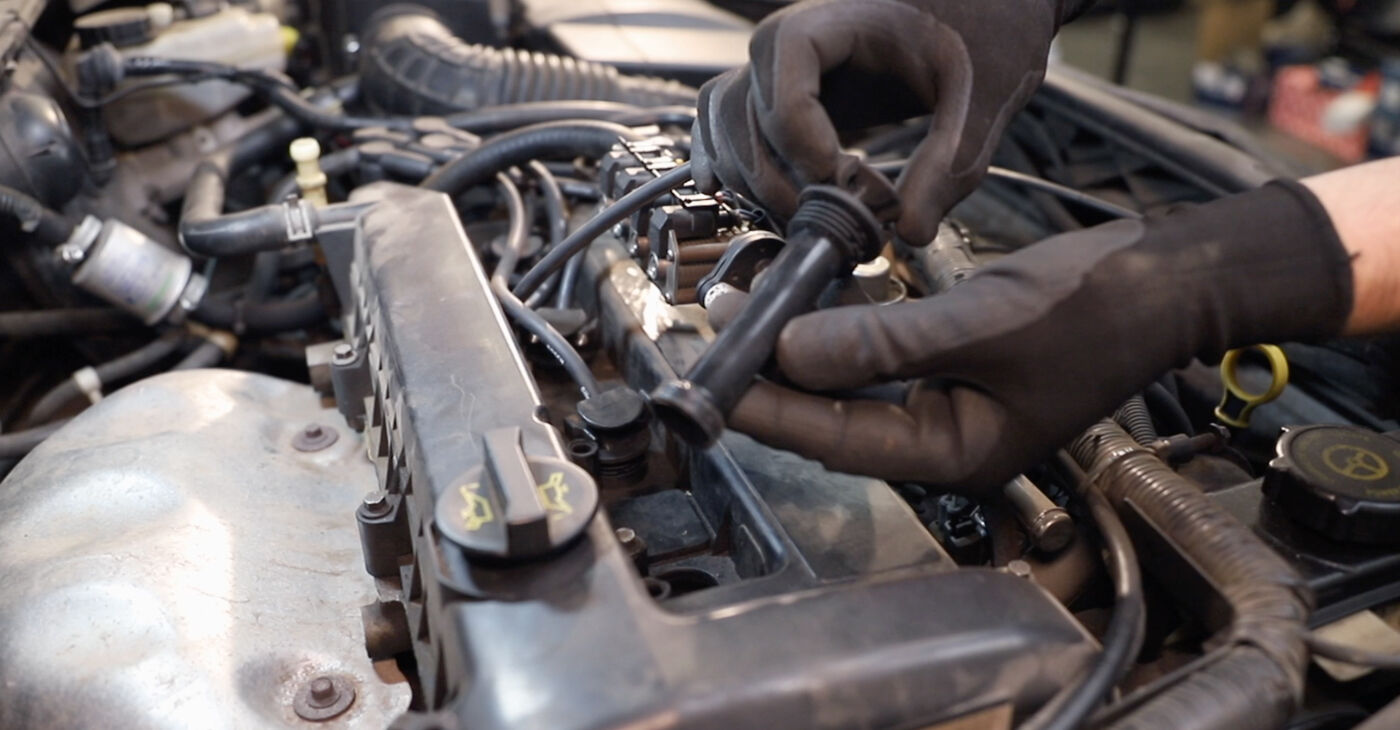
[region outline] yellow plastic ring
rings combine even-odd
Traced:
[[[1216,410],[1216,417],[1228,425],[1242,428],[1248,426],[1250,416],[1254,409],[1277,398],[1286,388],[1289,378],[1288,361],[1282,349],[1275,345],[1261,344],[1231,350],[1226,353],[1220,364],[1221,378],[1225,388],[1225,394]],[[1271,380],[1269,388],[1262,393],[1251,393],[1238,381],[1238,366],[1243,355],[1252,350],[1263,354],[1270,368]],[[1225,409],[1232,399],[1245,404],[1238,414],[1231,414]]]

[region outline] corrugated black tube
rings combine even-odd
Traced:
[[[1301,702],[1308,652],[1304,644],[1304,627],[1312,607],[1312,595],[1294,569],[1245,526],[1204,494],[1198,486],[1172,470],[1115,423],[1101,421],[1073,443],[1071,453],[1118,510],[1135,509],[1160,530],[1218,587],[1232,610],[1232,622],[1220,635],[1222,646],[1210,652],[1205,665],[1141,703],[1116,721],[1112,727],[1154,730],[1173,730],[1187,727],[1202,730],[1262,730],[1281,726]]]
[[[640,106],[693,105],[697,90],[677,82],[649,77],[623,75],[613,66],[551,54],[470,44],[455,36],[431,11],[416,5],[390,5],[377,12],[363,37],[360,90],[367,103],[381,111],[401,115],[446,115],[490,106],[528,102],[579,100],[611,101]]]

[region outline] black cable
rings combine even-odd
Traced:
[[[1308,632],[1305,637],[1306,644],[1314,656],[1332,660],[1356,666],[1387,670],[1400,670],[1400,654],[1378,652],[1337,642],[1320,636],[1314,632]]]
[[[122,69],[127,76],[157,76],[172,74],[187,80],[219,79],[244,85],[256,92],[268,102],[309,126],[334,131],[348,132],[367,127],[385,127],[401,130],[411,129],[414,119],[410,117],[363,117],[322,109],[301,96],[294,87],[268,72],[254,69],[242,69],[218,63],[137,56],[124,59]]]
[[[508,279],[525,247],[530,225],[523,199],[518,189],[508,176],[501,173],[496,178],[509,210],[510,226],[506,245],[489,283],[507,315],[525,330],[536,336],[559,362],[576,383],[585,398],[590,398],[600,392],[599,384],[585,361],[561,334],[540,315],[528,307],[510,291]]]
[[[1138,563],[1129,535],[1107,499],[1091,484],[1083,469],[1062,449],[1057,455],[1057,462],[1074,482],[1077,493],[1086,503],[1103,539],[1107,555],[1107,566],[1114,585],[1115,601],[1113,614],[1103,638],[1103,649],[1095,665],[1079,683],[1063,689],[1023,724],[1018,730],[1076,730],[1129,670],[1142,645],[1145,632],[1145,606]]]
[[[636,139],[637,134],[630,128],[611,122],[591,120],[573,120],[535,124],[489,138],[479,146],[447,163],[420,183],[420,187],[446,193],[455,197],[473,186],[487,183],[498,173],[514,166],[527,164],[530,160],[579,157],[600,158],[621,140]]]
[[[15,459],[22,458],[60,428],[68,423],[69,419],[63,419],[28,429],[4,434],[0,434],[0,459]]]
[[[990,166],[987,171],[987,176],[1050,194],[1062,199],[1079,204],[1118,218],[1139,219],[1143,216],[1138,212],[1056,182],[997,166]],[[895,176],[908,164],[908,160],[895,160],[891,161],[871,163],[874,169],[889,176]]]
[[[1178,399],[1160,382],[1153,382],[1144,389],[1143,395],[1151,412],[1163,425],[1168,433],[1195,436],[1195,429],[1187,412]]]
[[[566,201],[555,176],[539,160],[532,160],[527,166],[531,173],[538,179],[546,217],[548,221],[549,245],[551,249],[560,246],[567,237],[569,213]],[[572,301],[574,288],[578,272],[574,262],[582,257],[576,255],[571,260],[558,280],[556,306],[561,309],[569,307]],[[530,306],[539,297],[541,304],[549,299],[545,292],[547,285],[531,295],[526,303]]]
[[[514,289],[515,296],[523,298],[528,297],[544,280],[576,254],[588,246],[598,237],[654,199],[687,182],[690,178],[690,163],[686,162],[633,190],[604,209],[573,232],[561,243],[550,251],[523,276]]]

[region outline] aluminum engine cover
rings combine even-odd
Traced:
[[[338,675],[354,685],[356,700],[330,727],[384,727],[408,706],[408,683],[385,684],[366,655],[359,607],[376,599],[373,580],[364,573],[353,511],[377,484],[359,436],[345,429],[337,412],[323,409],[311,388],[261,375],[219,370],[196,370],[160,375],[127,387],[82,414],[29,455],[0,486],[0,626],[0,728],[245,728],[314,726],[294,714],[293,695],[314,676]],[[312,421],[340,431],[336,442],[319,451],[297,451],[292,439]]]

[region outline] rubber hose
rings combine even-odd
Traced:
[[[61,244],[70,238],[75,227],[56,212],[46,207],[36,199],[10,187],[0,185],[0,216],[14,220],[22,230],[41,243],[49,245]]]
[[[1161,382],[1152,382],[1143,392],[1143,397],[1148,406],[1150,411],[1158,416],[1165,427],[1173,434],[1179,433],[1189,436],[1195,436],[1195,430],[1189,416],[1179,400]]]
[[[452,127],[480,135],[502,132],[528,125],[552,121],[587,119],[609,121],[630,126],[659,125],[672,125],[690,128],[694,121],[696,112],[692,104],[658,107],[641,107],[613,102],[597,101],[555,101],[551,102],[531,102],[487,107],[447,115],[444,120]]]
[[[364,208],[358,205],[338,204],[322,207],[289,203],[271,204],[206,219],[195,217],[182,218],[180,226],[180,240],[183,247],[195,255],[212,258],[242,255],[281,249],[294,243],[294,230],[315,231],[320,225],[352,222]]]
[[[205,340],[176,364],[171,370],[182,370],[206,368],[215,366],[223,360],[225,353],[222,347],[217,343],[211,340]]]
[[[103,386],[129,379],[154,367],[177,350],[183,343],[186,337],[184,330],[171,330],[148,343],[124,355],[93,367],[99,383]],[[27,421],[32,424],[41,424],[49,420],[72,400],[83,394],[76,380],[70,377],[55,386],[37,401],[31,409]]]
[[[229,301],[206,297],[191,314],[192,318],[206,325],[240,334],[263,334],[284,332],[308,328],[324,321],[327,315],[318,294],[314,293],[294,299],[246,303],[241,304]]]
[[[1123,403],[1113,415],[1113,420],[1125,429],[1139,445],[1149,446],[1159,438],[1144,397],[1137,393]]]
[[[122,309],[96,308],[57,309],[34,311],[0,312],[0,337],[19,339],[19,338],[100,334],[142,329],[147,326]]]
[[[22,458],[60,428],[67,424],[69,419],[65,419],[24,430],[0,435],[0,459],[15,459]]]
[[[517,297],[527,297],[543,284],[554,272],[576,254],[588,247],[594,240],[636,211],[689,180],[691,162],[681,164],[652,180],[636,188],[601,210],[569,235],[563,242],[551,250],[520,278],[514,290]]]
[[[637,138],[637,134],[627,127],[609,122],[579,120],[536,124],[490,138],[475,149],[446,164],[422,182],[421,187],[455,196],[474,186],[489,182],[498,173],[512,166],[523,165],[532,160],[581,157],[600,158],[621,140]]]
[[[347,147],[322,156],[319,161],[322,171],[329,178],[345,174],[357,168],[361,158],[361,150],[357,147]],[[276,183],[268,197],[269,204],[279,203],[297,193],[299,189],[296,179],[297,173],[293,172],[288,174]]]
[[[552,54],[469,44],[456,36],[426,8],[410,5],[390,5],[375,14],[364,37],[359,90],[370,105],[385,113],[414,116],[450,114],[490,106],[528,102],[572,100],[601,100],[644,106],[694,104],[697,90],[674,81],[621,75],[615,67]]]
[[[490,280],[490,286],[508,316],[524,329],[537,337],[576,383],[584,398],[590,398],[600,392],[599,384],[585,361],[563,336],[538,313],[530,309],[510,290],[508,278],[515,268],[528,236],[529,224],[524,203],[518,189],[508,176],[500,173],[496,178],[508,205],[511,223],[506,245]]]
[[[1223,644],[1211,653],[1212,661],[1127,712],[1112,727],[1157,730],[1188,728],[1203,730],[1262,730],[1281,726],[1300,704],[1308,655],[1303,636],[1313,600],[1311,593],[1298,573],[1249,529],[1203,493],[1199,487],[1170,468],[1116,424],[1101,421],[1072,444],[1071,453],[1119,511],[1134,510],[1159,529],[1219,590],[1231,609],[1232,622],[1219,636]]]

